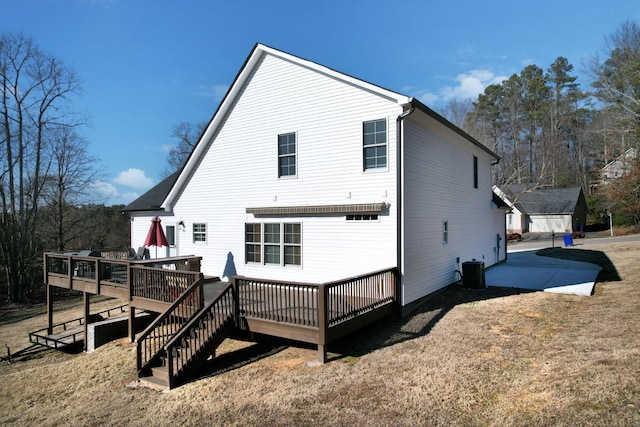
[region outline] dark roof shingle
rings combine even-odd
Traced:
[[[162,209],[161,205],[178,178],[180,171],[177,171],[172,174],[125,207],[121,210],[124,212],[143,211],[156,211]]]

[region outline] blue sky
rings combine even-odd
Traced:
[[[475,98],[485,88],[533,63],[545,69],[559,56],[567,57],[586,90],[588,81],[582,78],[583,61],[603,48],[604,38],[627,20],[640,21],[639,0],[541,0],[524,2],[511,0],[403,1],[352,0],[297,1],[281,0],[183,0],[0,0],[0,32],[21,32],[32,37],[37,44],[75,70],[83,82],[83,90],[72,106],[89,119],[89,125],[82,132],[89,145],[88,152],[98,159],[104,174],[100,184],[106,204],[128,203],[161,180],[168,148],[177,142],[170,136],[172,127],[182,121],[208,122],[256,41],[418,99],[437,109],[451,99]]]

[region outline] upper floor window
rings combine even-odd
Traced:
[[[278,177],[289,176],[296,176],[296,133],[288,133],[279,135],[278,136]]]
[[[380,168],[387,168],[387,126],[386,119],[379,119],[381,120],[368,121],[363,123],[363,154],[364,170]]]
[[[206,224],[204,223],[194,223],[193,226],[193,242],[206,242]]]
[[[473,176],[474,188],[478,188],[478,158],[477,156],[473,156]]]

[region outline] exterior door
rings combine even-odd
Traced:
[[[175,225],[167,225],[165,235],[166,233],[167,240],[170,246],[166,248],[166,257],[173,257],[177,256],[178,251],[177,250],[177,245],[175,229],[176,229]]]

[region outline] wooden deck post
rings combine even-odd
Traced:
[[[47,312],[47,334],[50,335],[53,333],[53,296],[51,286],[47,284],[46,287]]]
[[[131,301],[129,301],[128,308],[128,333],[130,342],[134,343],[135,339],[135,332],[136,334],[135,325],[136,320],[135,313],[135,309],[136,308],[131,305]]]
[[[88,327],[90,312],[90,294],[87,292],[83,292],[84,314],[84,341],[83,348],[86,353],[88,346]]]
[[[328,289],[323,283],[318,288],[318,316],[317,320],[318,324],[318,359],[320,363],[324,364],[327,360],[326,340],[327,322],[328,322],[327,315],[327,293]]]

